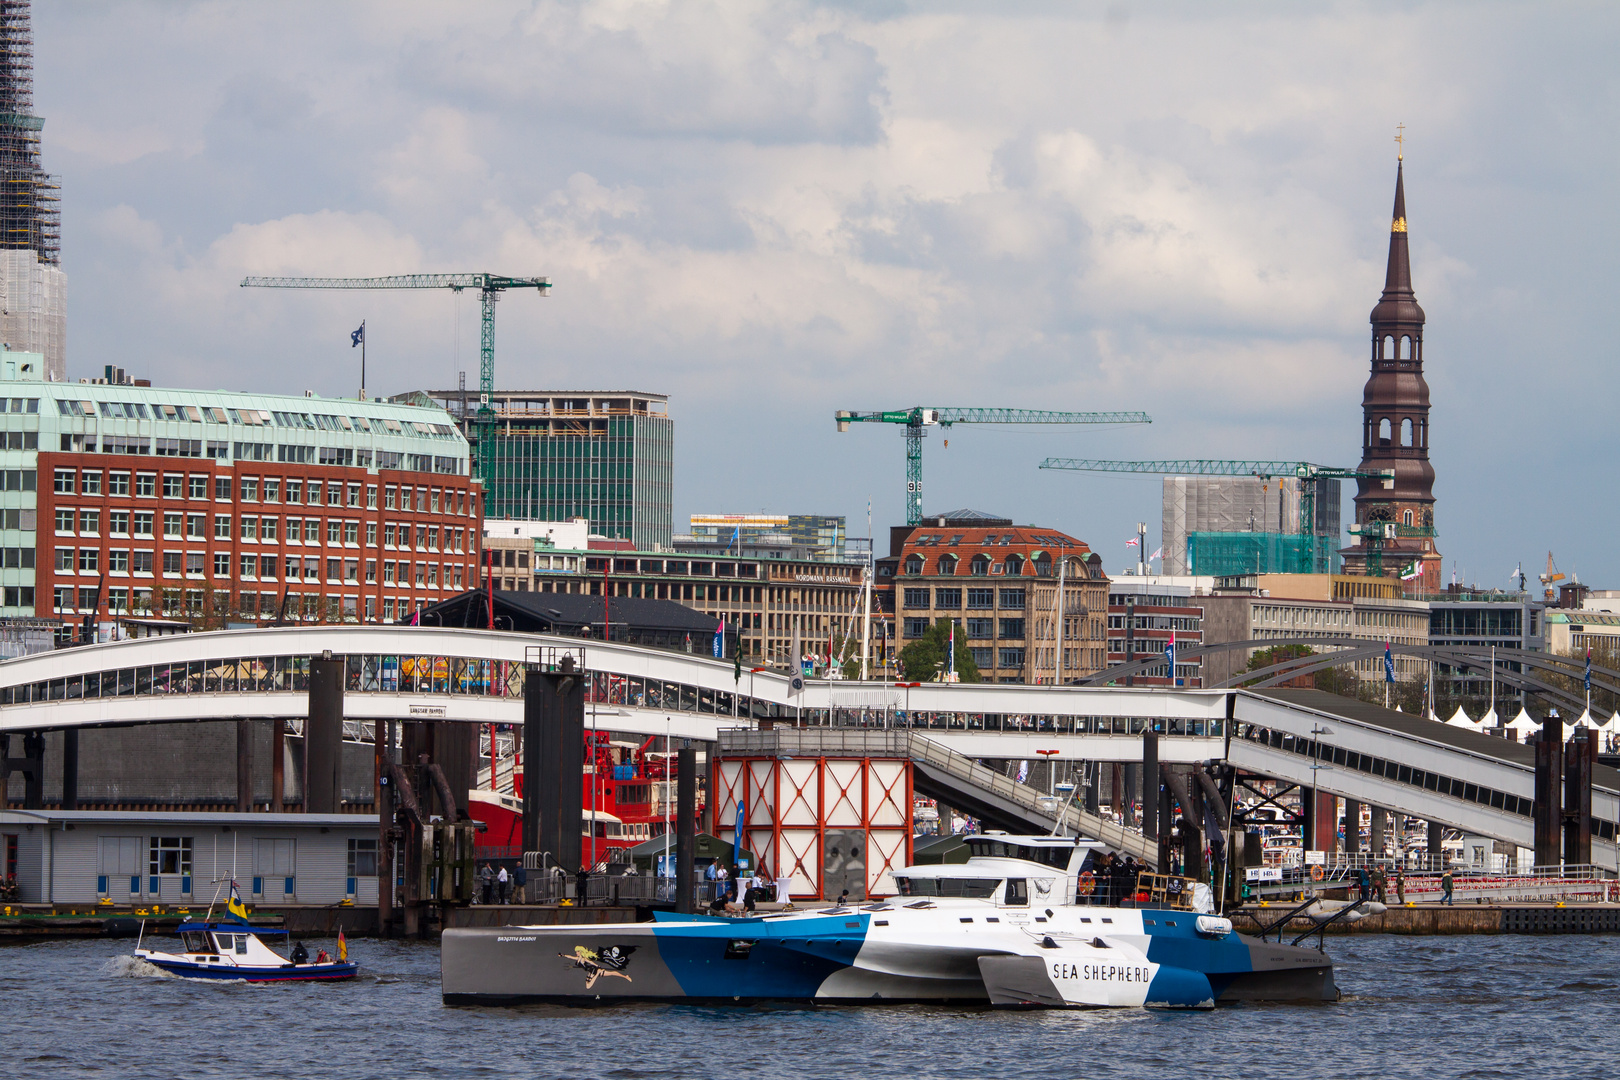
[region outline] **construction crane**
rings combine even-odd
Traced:
[[[550,287],[549,279],[541,277],[513,277],[483,273],[456,273],[452,274],[418,274],[363,278],[274,277],[245,277],[240,287],[304,289],[424,289],[447,288],[457,293],[465,289],[478,289],[481,299],[480,361],[480,403],[477,416],[479,471],[487,493],[493,482],[493,454],[486,451],[493,435],[494,415],[492,404],[494,388],[494,314],[496,301],[505,290],[533,288],[545,296]]]
[[[1301,508],[1298,531],[1301,536],[1314,537],[1315,507],[1318,483],[1331,479],[1376,479],[1386,491],[1394,487],[1394,469],[1370,471],[1329,467],[1305,462],[1207,459],[1135,461],[1047,458],[1038,467],[1046,469],[1168,475],[1245,476],[1267,479],[1290,477],[1301,480]],[[1384,531],[1381,527],[1376,535],[1370,529],[1365,534],[1369,547],[1369,575],[1381,577]],[[1308,543],[1311,572],[1327,572],[1327,552],[1314,540]],[[1352,525],[1351,532],[1361,535],[1356,527]],[[1412,528],[1395,526],[1388,522],[1390,528]],[[1372,570],[1376,561],[1377,573]]]
[[[1545,573],[1538,575],[1538,579],[1544,587],[1544,600],[1552,601],[1557,599],[1556,583],[1567,579],[1566,575],[1558,571],[1554,562],[1553,553],[1549,551],[1547,557],[1547,568]]]
[[[931,425],[946,428],[958,423],[989,424],[1096,424],[1151,423],[1151,418],[1144,412],[1057,412],[1009,409],[987,409],[944,407],[914,407],[909,409],[878,412],[859,412],[840,410],[835,413],[838,432],[847,432],[851,422],[872,422],[905,425],[907,460],[907,524],[920,524],[922,513],[922,440]]]

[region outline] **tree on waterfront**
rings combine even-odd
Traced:
[[[941,617],[922,636],[909,643],[901,650],[899,657],[903,679],[910,681],[939,681],[949,666],[951,619]],[[963,683],[979,683],[981,676],[968,648],[964,633],[959,629],[956,636],[955,667],[959,681]]]

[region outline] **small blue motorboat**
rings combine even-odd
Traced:
[[[136,958],[172,974],[185,977],[259,982],[280,981],[331,981],[355,978],[359,965],[352,961],[323,959],[324,951],[313,961],[299,961],[297,949],[291,957],[276,952],[261,940],[265,936],[287,936],[286,930],[256,926],[232,920],[185,921],[178,928],[182,951],[173,953],[138,947],[133,951]]]
[[[280,955],[261,940],[265,936],[289,936],[285,929],[254,926],[232,879],[224,917],[213,919],[213,903],[202,921],[188,920],[177,927],[182,952],[174,953],[143,948],[144,925],[134,953],[135,958],[175,975],[192,978],[262,982],[287,981],[338,981],[356,977],[359,965],[348,960],[346,941],[340,929],[338,939],[339,957],[333,960],[322,949],[312,962],[301,944],[296,945],[289,956]]]

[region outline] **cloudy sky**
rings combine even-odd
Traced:
[[[117,363],[160,384],[353,395],[359,377],[348,331],[368,320],[370,389],[381,394],[477,379],[476,299],[444,293],[276,293],[236,288],[243,274],[363,275],[480,270],[551,277],[553,295],[510,294],[498,311],[497,382],[508,387],[667,392],[677,427],[676,527],[692,512],[843,512],[859,535],[870,499],[878,533],[904,518],[901,432],[873,425],[836,435],[832,411],[938,405],[1149,411],[1150,428],[958,428],[924,453],[928,509],[973,507],[1071,531],[1121,569],[1135,521],[1160,521],[1157,480],[1036,471],[1042,456],[1290,458],[1347,466],[1357,461],[1371,307],[1381,289],[1399,122],[1404,124],[1415,287],[1426,312],[1438,523],[1446,577],[1502,586],[1518,561],[1533,574],[1548,552],[1596,586],[1620,586],[1615,470],[1616,131],[1620,131],[1620,11],[1603,4],[1295,4],[491,2],[135,3],[35,5],[36,91],[47,168],[62,176],[71,376]]]

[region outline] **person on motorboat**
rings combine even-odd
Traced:
[[[301,941],[295,943],[290,956],[291,961],[296,965],[301,965],[309,963],[309,954],[303,942]]]

